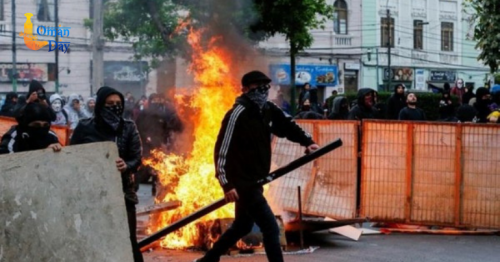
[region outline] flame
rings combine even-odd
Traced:
[[[182,201],[182,206],[177,209],[154,216],[149,228],[150,234],[194,212],[198,209],[222,197],[223,192],[215,176],[215,170],[213,160],[213,151],[222,120],[225,114],[233,105],[236,97],[241,92],[238,88],[238,81],[234,78],[238,72],[233,72],[236,66],[229,51],[217,46],[221,39],[216,37],[211,38],[206,45],[202,44],[202,30],[197,30],[190,28],[188,36],[188,42],[192,49],[192,62],[188,70],[193,74],[198,86],[195,91],[193,96],[188,100],[177,97],[176,101],[181,103],[189,100],[188,107],[194,111],[191,115],[190,123],[194,123],[192,151],[186,155],[166,154],[158,150],[153,151],[153,157],[145,160],[145,164],[151,166],[157,172],[163,193],[156,198],[156,202],[165,202],[175,200]],[[192,223],[167,236],[161,243],[161,247],[174,248],[183,248],[196,245],[199,234],[196,223]],[[219,218],[234,217],[234,205],[226,205],[226,206],[202,218],[201,221],[213,220]]]

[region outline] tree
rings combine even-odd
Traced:
[[[258,12],[261,16],[258,22],[250,27],[254,31],[260,31],[265,32],[266,36],[272,36],[278,33],[284,34],[290,45],[291,84],[291,98],[292,114],[294,114],[296,109],[295,102],[296,93],[295,82],[295,58],[298,53],[311,45],[313,41],[313,38],[309,31],[318,28],[324,28],[324,24],[328,19],[332,19],[334,10],[332,6],[326,4],[325,0],[303,0],[299,1],[289,0],[254,0]]]
[[[497,0],[468,0],[464,3],[466,8],[472,8],[475,12],[473,15],[475,19],[476,23],[474,34],[474,39],[478,42],[476,47],[482,50],[478,58],[478,59],[483,61],[485,65],[489,66],[492,73],[497,71],[499,66],[500,60],[500,2]]]

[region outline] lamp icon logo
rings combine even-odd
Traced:
[[[45,46],[49,45],[49,52],[54,51],[57,49],[65,53],[69,50],[70,42],[58,42],[56,47],[56,41],[51,40],[47,41],[43,40],[38,40],[38,36],[33,33],[33,25],[31,21],[32,13],[24,13],[27,19],[24,25],[24,32],[20,32],[19,35],[24,38],[25,45],[32,50],[39,50]],[[61,27],[60,25],[57,27],[46,27],[42,25],[37,27],[37,31],[38,35],[43,36],[51,36],[55,37],[57,35],[61,37],[68,37],[70,33],[69,32],[70,27]]]

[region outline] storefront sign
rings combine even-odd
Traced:
[[[392,67],[390,71],[388,70],[390,69],[386,68],[384,70],[384,80],[389,80],[390,77],[392,81],[405,81],[410,82],[414,81],[413,76],[413,69],[411,68],[393,68]]]
[[[431,71],[430,74],[430,81],[441,82],[455,82],[456,78],[456,72],[454,71]]]
[[[48,64],[21,63],[17,63],[16,65],[17,81],[22,82],[28,82],[33,79],[41,82],[45,82],[49,81],[49,72],[48,68],[49,68]],[[13,67],[11,63],[0,63],[0,82],[12,82]]]
[[[296,65],[296,72],[295,77],[296,85],[302,85],[309,82],[311,86],[338,86],[338,70],[337,66],[333,65]],[[290,85],[290,80],[291,68],[289,64],[276,64],[274,65],[270,65],[271,78],[275,84],[279,84]]]
[[[146,80],[147,74],[146,68],[147,64],[146,62],[119,61],[118,61],[104,61],[104,81],[108,83],[114,83],[118,82],[123,83],[137,83]]]

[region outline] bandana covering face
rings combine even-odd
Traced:
[[[123,108],[120,107],[122,106],[113,106],[111,107],[104,107],[101,113],[101,116],[104,122],[110,126],[114,131],[117,131],[120,125],[121,121],[121,116],[123,112]]]
[[[246,93],[246,96],[255,103],[262,109],[268,99],[269,91],[269,85],[263,85]]]

